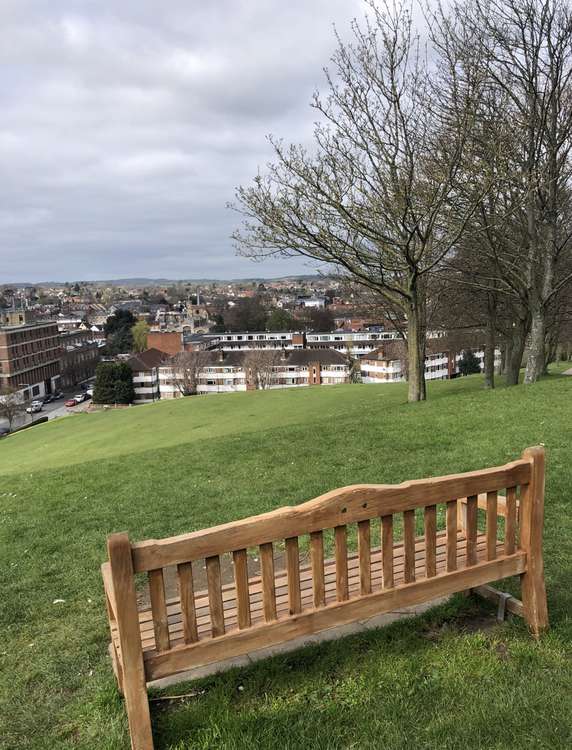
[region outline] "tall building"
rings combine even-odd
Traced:
[[[21,392],[24,399],[40,398],[59,389],[61,377],[61,345],[57,322],[38,322],[12,325],[0,325],[0,391],[16,389]]]

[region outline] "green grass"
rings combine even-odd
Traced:
[[[480,377],[431,384],[427,403],[407,405],[405,386],[346,386],[198,398],[94,415],[80,415],[40,426],[0,441],[0,749],[5,750],[116,750],[129,747],[125,716],[106,654],[108,636],[99,573],[108,532],[128,529],[132,540],[174,534],[301,502],[334,487],[358,482],[388,482],[473,469],[514,459],[528,445],[545,442],[548,458],[545,553],[551,632],[536,644],[518,619],[494,628],[476,629],[470,623],[489,611],[486,605],[459,598],[413,621],[292,653],[175,690],[205,690],[198,697],[152,710],[157,750],[191,750],[213,748],[432,748],[447,749],[572,748],[572,379],[555,373],[534,386],[483,391]]]

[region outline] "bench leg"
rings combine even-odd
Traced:
[[[529,570],[521,575],[521,588],[524,617],[533,636],[537,638],[549,627],[546,592],[542,564],[541,559],[539,571],[538,561],[533,562]]]
[[[121,649],[122,673],[122,684],[128,718],[132,750],[153,750],[152,731],[140,632],[130,543],[126,534],[113,534],[108,539],[108,548],[115,599],[117,606],[116,618]]]
[[[524,616],[533,636],[537,637],[549,627],[545,584],[542,541],[544,513],[544,471],[545,461],[544,448],[540,446],[524,450],[523,457],[531,462],[531,475],[530,482],[521,488],[521,522],[520,547],[527,552],[527,570],[521,576],[521,587]]]
[[[148,698],[145,682],[134,678],[134,674],[128,679],[126,674],[123,686],[131,740],[131,746],[132,750],[154,750]]]

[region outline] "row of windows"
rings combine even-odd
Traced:
[[[244,340],[251,341],[255,340],[260,341],[265,341],[290,340],[292,336],[286,335],[270,335],[260,334],[258,335],[234,335],[236,336],[229,335],[221,337],[223,339],[227,341],[240,341]]]

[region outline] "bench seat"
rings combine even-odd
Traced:
[[[151,607],[146,607],[139,612],[139,624],[144,658],[155,656],[157,652]],[[180,598],[167,599],[168,624],[171,648],[184,644]],[[196,591],[196,612],[199,641],[212,638],[208,590]],[[235,584],[231,583],[222,587],[224,609],[225,633],[238,629]],[[289,616],[287,573],[285,569],[275,571],[275,578],[277,619]],[[252,624],[264,623],[261,576],[250,578],[250,597]],[[313,606],[312,574],[310,565],[302,565],[300,569],[300,581],[302,610],[311,610]],[[335,559],[326,559],[324,565],[326,597],[326,605],[336,601],[336,574]],[[348,555],[348,586],[350,598],[359,595],[359,557],[356,553]],[[372,591],[382,588],[382,566],[381,547],[371,550]],[[395,543],[393,549],[395,586],[404,583],[404,543]],[[425,538],[421,536],[415,539],[416,577],[421,578],[425,575]],[[437,548],[436,553],[437,575],[446,571],[446,532],[437,534]],[[463,532],[458,532],[457,543],[458,566],[463,567],[465,560],[466,538]],[[479,561],[486,559],[486,534],[480,533],[477,538],[477,553]],[[120,653],[118,630],[114,625],[112,633],[115,648]],[[503,554],[503,542],[498,542],[498,555]]]

